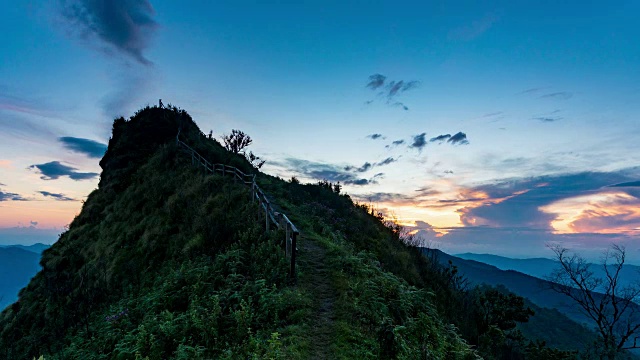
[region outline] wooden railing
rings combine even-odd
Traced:
[[[286,215],[275,211],[263,190],[256,184],[255,178],[255,174],[246,174],[239,169],[235,167],[223,164],[211,163],[188,145],[180,140],[178,131],[176,138],[176,144],[191,156],[192,165],[197,165],[202,166],[204,173],[220,173],[224,176],[230,175],[234,177],[234,181],[238,180],[251,187],[252,200],[257,201],[260,207],[264,210],[265,230],[269,231],[275,228],[285,231],[285,257],[290,260],[290,276],[295,279],[296,271],[296,249],[298,235],[300,234],[297,228],[289,219]]]

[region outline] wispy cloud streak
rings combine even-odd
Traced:
[[[38,193],[39,193],[45,197],[49,197],[55,199],[53,200],[62,201],[76,201],[76,200],[65,195],[60,193],[53,193],[46,191],[38,191]]]
[[[108,50],[114,50],[118,53],[125,55],[144,65],[151,65],[151,61],[144,56],[144,52],[148,46],[151,38],[158,26],[154,19],[155,13],[149,1],[145,0],[120,0],[116,1],[106,0],[61,0],[61,14],[68,23],[83,40],[88,41],[98,40]]]
[[[155,75],[155,71],[151,71],[153,63],[145,54],[159,26],[155,19],[155,12],[149,0],[59,0],[61,17],[68,33],[80,38],[82,42],[90,47],[98,50],[109,59],[115,59],[117,71],[108,71],[115,86],[115,90],[107,94],[100,102],[106,116],[110,118],[123,116],[132,111],[133,104],[140,99],[149,88]]]

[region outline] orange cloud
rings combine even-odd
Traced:
[[[447,234],[450,228],[468,226],[489,225],[487,220],[479,218],[469,220],[467,215],[472,209],[483,206],[497,204],[511,198],[525,193],[530,190],[518,191],[506,196],[493,198],[485,191],[464,187],[447,178],[440,178],[431,182],[428,188],[420,189],[413,197],[406,195],[390,197],[378,197],[384,200],[377,203],[378,208],[384,209],[383,213],[393,213],[399,223],[409,227],[415,226],[416,221],[423,221],[432,225],[434,230],[441,236]],[[465,217],[465,223],[461,220]]]
[[[498,204],[512,198],[524,194],[530,190],[526,190],[517,191],[507,196],[491,198],[485,192],[473,192],[474,195],[482,194],[484,195],[470,201],[467,206],[466,206],[455,211],[460,215],[460,226],[485,226],[494,225],[490,220],[476,216],[471,216],[472,210],[479,207]]]
[[[9,160],[4,160],[0,159],[0,168],[5,168],[7,169],[11,167],[11,161]]]
[[[614,190],[570,198],[561,200],[540,208],[544,212],[555,215],[555,219],[550,223],[555,233],[561,234],[582,233],[591,233],[610,234],[621,233],[640,234],[640,199],[623,192]]]

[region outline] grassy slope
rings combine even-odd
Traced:
[[[172,162],[172,149],[166,149],[152,158],[133,178],[136,183],[112,199],[99,191],[93,193],[84,208],[95,208],[96,221],[79,217],[52,248],[44,253],[42,263],[44,268],[21,294],[20,301],[3,313],[0,322],[3,328],[0,348],[7,351],[7,358],[28,358],[41,354],[54,355],[46,358],[133,358],[138,354],[152,358],[198,358],[268,352],[272,333],[293,334],[287,348],[293,358],[305,342],[295,342],[295,327],[301,324],[308,308],[303,297],[294,289],[286,286],[286,266],[276,239],[265,235],[256,221],[258,210],[250,201],[246,189],[219,177],[206,177]]]
[[[132,121],[117,120],[107,154],[103,157],[100,187],[89,196],[80,214],[60,240],[42,255],[42,270],[20,294],[20,300],[0,314],[0,358],[23,359],[45,354],[47,359],[100,359],[165,358],[182,359],[227,358],[471,358],[476,357],[450,326],[445,325],[432,304],[438,299],[422,287],[425,281],[420,269],[421,257],[393,240],[388,230],[347,198],[319,186],[291,184],[263,175],[259,181],[302,230],[301,249],[298,286],[293,285],[286,276],[287,267],[281,246],[282,233],[263,234],[258,207],[248,200],[248,190],[220,176],[206,176],[186,163],[173,144],[176,128],[181,127],[181,138],[213,161],[235,165],[249,172],[252,168],[240,157],[223,151],[217,143],[205,138],[184,112],[152,108],[141,111]]]
[[[439,296],[444,296],[444,292],[434,293],[429,288],[446,287],[439,278],[432,278],[427,261],[417,249],[408,247],[394,237],[391,231],[365,209],[354,205],[348,196],[335,194],[328,186],[292,183],[268,176],[260,176],[259,181],[261,186],[277,200],[276,204],[282,208],[303,231],[304,235],[300,262],[305,263],[305,248],[321,248],[322,259],[312,259],[314,263],[324,262],[323,272],[329,275],[335,295],[313,294],[320,306],[327,305],[326,299],[335,297],[331,304],[332,327],[329,358],[364,358],[391,357],[408,358],[474,357],[456,333],[453,327],[443,322],[438,310]],[[308,275],[302,267],[301,282]],[[318,283],[315,288],[326,289],[326,284]]]

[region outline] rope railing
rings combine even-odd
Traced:
[[[205,173],[220,173],[224,176],[232,175],[234,180],[239,180],[244,184],[251,187],[252,197],[252,201],[257,201],[259,206],[264,210],[265,231],[269,231],[273,228],[284,231],[285,235],[285,255],[290,261],[290,276],[295,279],[296,269],[296,253],[297,239],[300,232],[290,219],[285,214],[275,211],[263,190],[256,184],[255,178],[255,174],[246,174],[239,169],[229,165],[217,163],[211,163],[192,148],[180,140],[178,131],[176,138],[176,144],[188,153],[191,157],[192,165],[198,165],[202,166]]]

